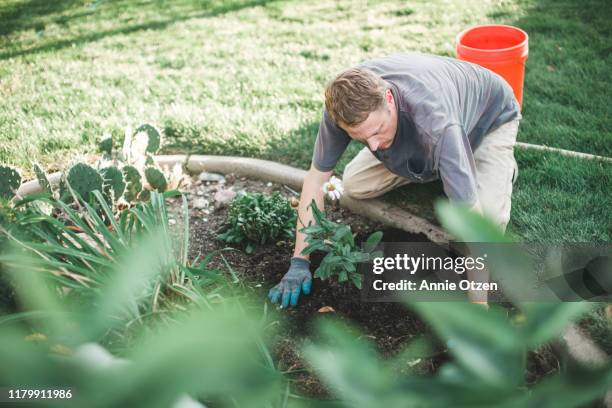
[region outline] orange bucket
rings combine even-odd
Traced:
[[[524,75],[524,69],[528,54],[528,36],[526,32],[516,27],[505,25],[482,25],[469,28],[457,35],[456,42],[456,53],[458,59],[478,64],[500,75],[509,83],[520,106],[522,106]]]

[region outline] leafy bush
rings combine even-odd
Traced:
[[[230,206],[226,222],[217,238],[223,241],[245,245],[245,253],[252,253],[255,244],[261,245],[283,239],[293,239],[296,222],[296,212],[292,209],[288,200],[276,192],[270,195],[259,193],[253,193],[241,192],[235,197]]]
[[[348,225],[337,223],[327,219],[324,213],[320,211],[313,200],[309,206],[313,212],[315,223],[300,230],[306,237],[307,246],[301,253],[306,255],[319,250],[327,253],[316,271],[314,276],[324,280],[336,275],[339,282],[351,281],[356,287],[361,288],[362,277],[357,271],[357,265],[379,255],[373,251],[381,240],[383,235],[380,231],[375,232],[369,236],[364,245],[363,250],[356,244],[353,233]]]
[[[207,267],[209,262],[218,252],[209,253],[201,262],[188,261],[189,238],[187,201],[183,200],[183,228],[170,229],[165,199],[178,192],[151,193],[150,201],[139,203],[114,217],[101,192],[95,190],[91,195],[110,222],[108,226],[93,205],[77,198],[77,210],[45,193],[27,197],[10,207],[10,228],[1,228],[0,237],[11,247],[0,252],[0,268],[10,272],[19,298],[20,313],[0,314],[0,384],[26,387],[72,388],[78,406],[114,407],[118,406],[168,407],[190,395],[218,406],[281,406],[289,397],[289,388],[275,367],[264,338],[270,322],[253,313],[241,285],[236,285],[235,277]],[[119,354],[126,360],[111,362],[100,360],[100,352],[89,352],[93,343],[100,343]],[[42,202],[63,214],[60,219],[40,210]],[[34,239],[25,239],[15,234],[14,229],[26,229]],[[54,406],[64,406],[66,401],[49,402]]]
[[[24,388],[71,388],[76,399],[75,406],[100,407],[170,407],[188,395],[211,403],[215,406],[281,406],[288,397],[288,389],[280,374],[275,368],[265,343],[263,330],[269,323],[259,315],[253,315],[239,297],[224,298],[220,307],[206,307],[219,300],[219,294],[211,292],[209,298],[203,297],[201,302],[190,302],[177,309],[143,310],[135,315],[129,312],[149,304],[150,296],[142,296],[155,292],[159,282],[166,281],[168,270],[178,267],[172,260],[177,256],[164,243],[173,239],[163,230],[147,229],[137,242],[120,232],[107,242],[108,257],[96,255],[91,246],[86,246],[81,254],[69,246],[62,249],[56,244],[51,250],[38,254],[42,247],[30,247],[28,242],[17,242],[16,252],[0,255],[0,261],[11,270],[11,275],[18,283],[20,303],[24,308],[22,313],[0,316],[0,384]],[[100,353],[91,353],[92,343],[100,343],[119,352],[123,360],[111,362],[100,360]],[[70,282],[70,275],[87,266],[93,267],[87,274],[99,278],[97,282]],[[122,239],[131,242],[123,256],[115,257],[113,251]],[[48,402],[53,406],[74,405],[58,400]],[[137,217],[146,217],[151,208],[143,207]],[[183,281],[173,286],[176,291],[187,286]],[[59,283],[65,290],[56,290]],[[201,277],[208,279],[203,269]],[[151,314],[157,319],[145,319]]]
[[[189,235],[188,211],[187,202],[183,199],[182,214],[184,228],[180,231],[171,231],[168,225],[168,214],[165,199],[181,194],[175,191],[160,194],[153,192],[149,202],[141,202],[115,216],[101,192],[95,190],[92,194],[96,205],[80,200],[76,202],[80,210],[75,210],[61,200],[52,198],[43,193],[29,197],[16,203],[14,211],[16,216],[15,224],[27,231],[33,239],[24,240],[9,231],[3,231],[11,243],[27,250],[37,264],[38,269],[48,273],[57,286],[70,289],[71,296],[89,296],[108,281],[110,275],[126,257],[138,264],[146,263],[155,277],[142,286],[141,290],[133,300],[131,309],[124,314],[130,319],[157,312],[165,306],[172,307],[191,301],[205,303],[209,301],[208,296],[219,297],[218,293],[207,293],[200,288],[210,284],[214,286],[219,272],[206,269],[210,257],[196,264],[188,259]],[[157,250],[149,250],[153,254],[163,254],[162,258],[144,254],[142,258],[134,255],[143,239],[149,236],[156,237]],[[41,210],[41,202],[51,207],[54,214],[61,214],[60,218],[47,214]],[[10,259],[5,259],[5,264],[11,264]],[[126,270],[126,280],[131,274]]]
[[[520,313],[509,319],[506,310],[493,306],[488,310],[479,305],[455,302],[410,302],[409,306],[420,314],[426,323],[445,341],[452,340],[453,346],[449,349],[452,359],[444,364],[433,376],[419,376],[413,366],[432,349],[421,342],[412,343],[390,360],[384,361],[363,338],[347,331],[339,322],[323,321],[319,329],[323,339],[305,347],[303,354],[337,399],[340,407],[479,407],[566,407],[589,406],[594,400],[603,396],[612,382],[612,363],[604,362],[598,367],[582,365],[566,354],[562,355],[561,371],[551,374],[532,386],[526,383],[526,352],[557,339],[566,325],[590,309],[588,303],[517,303]],[[439,205],[437,209],[443,224],[453,235],[464,241],[483,242],[497,242],[506,240],[494,224],[471,212],[447,205]],[[509,280],[520,279],[519,271],[515,257],[509,256],[503,272]]]

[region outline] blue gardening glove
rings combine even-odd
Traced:
[[[306,295],[310,293],[312,282],[312,277],[309,269],[310,263],[308,260],[298,257],[292,257],[290,266],[288,271],[277,285],[270,289],[268,296],[272,303],[278,303],[282,297],[282,307],[287,308],[291,303],[291,306],[297,306],[299,297],[301,290]]]

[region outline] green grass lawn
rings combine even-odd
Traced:
[[[125,127],[148,122],[158,124],[167,136],[165,151],[256,156],[307,168],[322,108],[324,84],[337,72],[362,60],[398,51],[413,50],[453,56],[455,35],[469,25],[494,22],[518,25],[530,34],[530,56],[527,63],[523,118],[518,139],[612,157],[612,119],[610,115],[612,64],[612,6],[606,1],[468,1],[464,2],[334,1],[154,1],[0,0],[0,160],[28,169],[33,158],[52,169],[64,167],[79,154],[91,151],[103,132],[121,136]],[[515,190],[511,231],[531,240],[609,241],[612,234],[611,196],[612,165],[564,158],[552,153],[518,151],[521,174]],[[431,199],[439,194],[439,185],[409,186],[389,196],[419,213],[431,217]],[[337,168],[340,172],[357,150],[353,145]]]

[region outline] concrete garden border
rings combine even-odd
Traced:
[[[230,173],[251,178],[283,184],[297,191],[301,190],[304,178],[307,172],[304,170],[270,161],[251,158],[231,156],[197,155],[170,155],[166,156],[157,156],[156,160],[159,165],[172,166],[181,162],[190,173],[199,173],[203,171],[225,173]],[[340,199],[340,205],[354,212],[394,228],[398,228],[413,233],[422,233],[430,240],[437,243],[446,243],[452,238],[444,230],[425,219],[408,212],[400,208],[376,199],[362,200],[357,200],[345,195]]]
[[[529,150],[529,149],[556,153],[562,156],[570,157],[589,160],[598,160],[609,163],[612,163],[612,158],[569,150],[552,147],[544,145],[533,144],[521,142],[516,142],[515,147],[522,149]]]
[[[297,191],[301,190],[306,171],[301,169],[270,161],[252,158],[232,156],[198,155],[179,155],[161,155],[154,158],[160,166],[173,166],[180,163],[189,173],[196,174],[205,171],[223,173],[233,173],[239,176],[274,182],[285,185]],[[449,242],[453,237],[440,227],[421,217],[415,215],[397,206],[389,204],[377,199],[357,200],[344,195],[340,200],[340,205],[354,212],[386,225],[404,230],[411,233],[422,233],[433,242],[443,244]],[[576,324],[570,324],[563,332],[560,339],[572,357],[583,364],[593,366],[600,366],[606,364],[611,358],[602,350]],[[33,180],[22,184],[17,193],[21,197],[41,191],[38,181]],[[52,185],[58,185],[62,174],[58,172],[47,176]],[[604,403],[606,407],[612,408],[612,389],[604,396]]]

